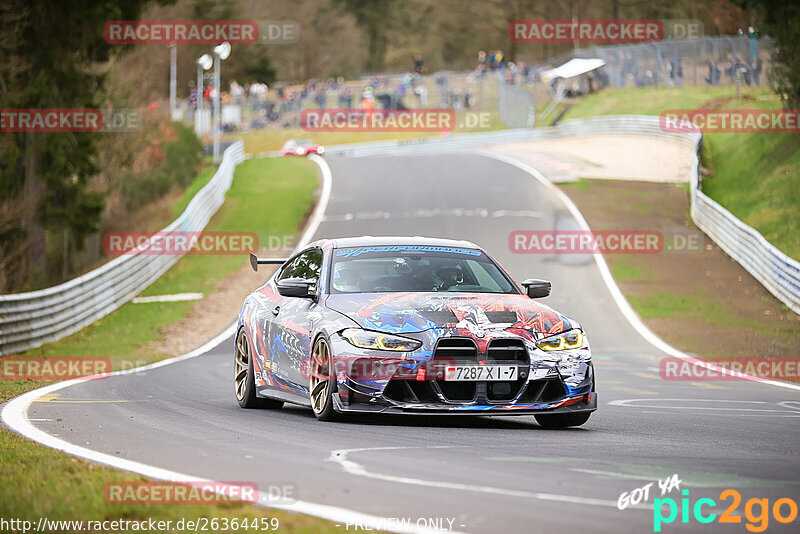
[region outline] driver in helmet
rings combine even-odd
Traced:
[[[457,267],[444,267],[436,270],[436,275],[442,282],[438,289],[445,291],[463,282],[463,273],[460,267],[456,266]]]

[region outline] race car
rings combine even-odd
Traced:
[[[310,154],[322,155],[324,152],[324,147],[316,144],[309,140],[295,140],[291,139],[291,140],[286,141],[279,151],[279,156],[304,156]]]
[[[285,402],[311,407],[315,416],[322,421],[336,420],[349,413],[483,415],[534,415],[541,427],[558,428],[583,425],[597,406],[592,358],[587,335],[576,321],[533,299],[549,296],[552,285],[545,280],[529,279],[518,284],[485,250],[467,241],[412,237],[357,237],[316,241],[288,259],[260,259],[251,254],[250,261],[255,271],[260,263],[281,265],[265,284],[246,297],[239,316],[234,345],[234,382],[237,401],[242,408],[281,408]]]

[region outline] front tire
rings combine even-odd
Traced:
[[[256,388],[255,384],[253,362],[250,356],[250,346],[244,329],[241,329],[237,336],[234,360],[234,378],[235,392],[238,403],[242,408],[256,408],[279,409],[285,404],[281,401],[270,399],[260,398],[256,396]]]
[[[327,341],[322,337],[317,340],[312,351],[310,362],[309,385],[309,395],[313,411],[316,418],[321,421],[333,421],[339,418],[339,413],[333,409],[333,395],[336,386],[334,373],[332,373],[332,358],[330,348]]]
[[[534,415],[539,425],[547,429],[562,429],[570,427],[576,427],[582,425],[587,422],[591,414],[589,413],[567,413],[563,414],[550,414]]]

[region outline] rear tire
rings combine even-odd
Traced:
[[[253,361],[250,355],[250,346],[244,330],[242,328],[237,336],[235,353],[234,358],[234,378],[235,392],[239,406],[246,409],[254,408],[279,409],[284,405],[283,401],[256,397]]]
[[[340,414],[334,410],[333,394],[336,388],[336,382],[331,363],[332,359],[330,348],[326,340],[320,337],[314,345],[309,364],[310,371],[309,375],[309,395],[313,411],[316,418],[321,421],[334,421],[340,418]]]
[[[540,426],[547,429],[561,429],[571,427],[576,427],[582,425],[587,422],[591,414],[592,413],[566,413],[564,414],[549,414],[535,415],[535,417]]]

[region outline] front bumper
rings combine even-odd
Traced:
[[[384,352],[355,349],[342,339],[331,338],[335,362],[337,390],[333,397],[335,410],[339,412],[447,415],[519,415],[593,412],[597,409],[594,372],[588,347],[577,351],[578,355],[567,364],[549,355],[533,353],[531,347],[527,347],[522,358],[519,352],[502,352],[505,358],[488,360],[482,350],[478,359],[462,362],[466,365],[482,365],[515,366],[518,370],[514,380],[472,381],[446,381],[444,369],[448,365],[462,365],[457,353],[443,359],[432,351],[440,337],[425,333],[404,335],[423,341],[423,346],[413,354],[388,355]],[[512,336],[495,335],[495,340],[517,340]]]
[[[344,404],[338,394],[334,395],[334,408],[337,412],[348,413],[405,414],[432,415],[525,415],[546,414],[589,413],[597,410],[597,395],[594,391],[584,394],[566,398],[554,403],[496,404],[467,404],[453,405],[433,403],[396,403],[389,405],[382,405],[375,403],[352,403],[348,405]]]

